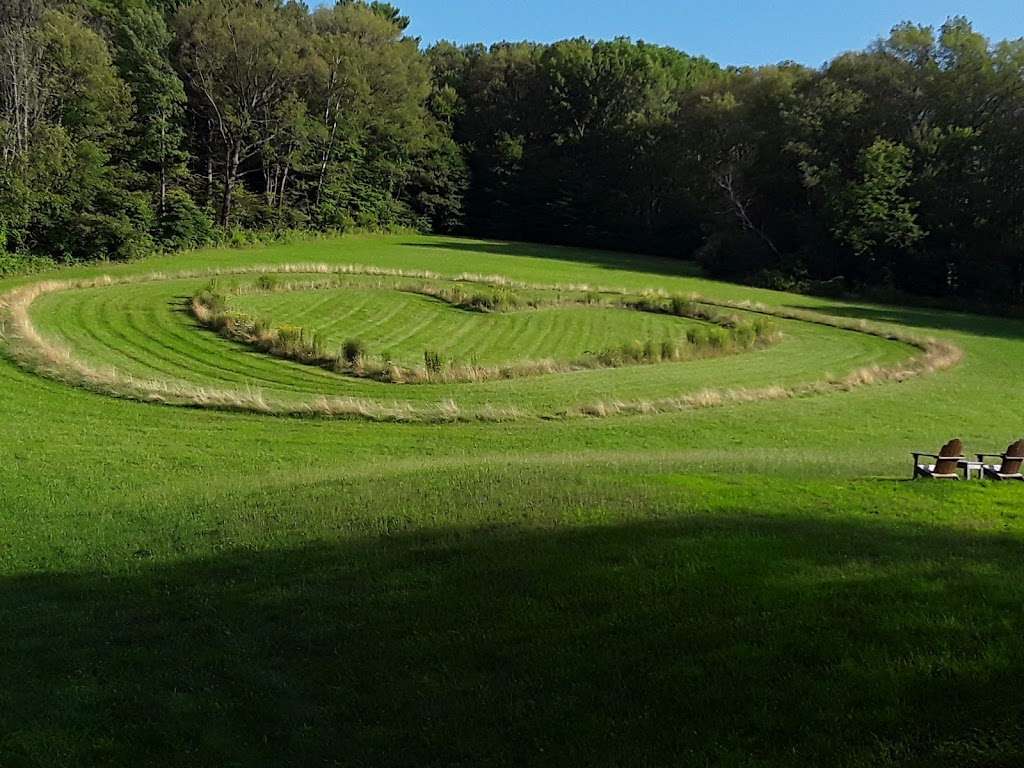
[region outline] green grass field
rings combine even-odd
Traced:
[[[719,358],[470,384],[404,386],[351,378],[263,355],[199,327],[185,306],[205,277],[128,283],[45,294],[30,307],[35,326],[88,361],[139,377],[173,377],[199,386],[256,388],[285,397],[329,395],[522,406],[535,415],[503,423],[389,424],[350,419],[280,417],[145,403],[89,392],[0,360],[0,766],[364,766],[644,765],[649,766],[1016,766],[1024,761],[1024,484],[910,482],[910,450],[932,450],[956,435],[973,451],[1000,451],[1024,432],[1018,385],[1024,359],[1024,322],[927,310],[862,305],[759,290],[701,279],[686,263],[582,250],[405,235],[348,237],[242,251],[210,250],[135,263],[66,270],[58,278],[318,262],[500,276],[538,284],[586,284],[635,291],[652,288],[883,323],[956,344],[965,356],[952,370],[828,394],[634,417],[554,417],[567,402],[671,396],[707,388],[786,386],[905,359],[913,350],[894,340],[782,319],[783,340],[769,348]],[[481,360],[573,353],[692,322],[609,309],[562,308],[483,317],[369,285],[360,289],[238,297],[248,308],[324,329],[335,342],[356,334],[412,359],[429,343]],[[2,292],[41,277],[0,283]]]
[[[569,307],[528,310],[496,314],[469,312],[446,305],[430,297],[391,290],[369,288],[361,290],[341,289],[294,294],[286,293],[241,296],[230,305],[277,324],[292,323],[325,333],[330,347],[336,349],[350,337],[365,340],[371,350],[407,365],[422,363],[424,350],[435,350],[448,359],[492,364],[519,359],[553,359],[571,360],[634,340],[677,339],[696,323],[678,318],[610,308]]]

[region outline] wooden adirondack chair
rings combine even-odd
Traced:
[[[1017,480],[1024,481],[1024,474],[1022,474],[1022,466],[1024,466],[1024,438],[1010,445],[1004,454],[977,454],[978,461],[984,463],[987,458],[1000,458],[1000,464],[984,465],[983,469],[985,478],[1001,481],[1006,480]]]
[[[937,454],[918,452],[913,452],[914,462],[914,480],[919,477],[933,479],[960,479],[957,473],[959,462],[964,461],[962,440],[954,439],[944,445]],[[935,460],[935,464],[924,464],[921,460],[923,456]]]

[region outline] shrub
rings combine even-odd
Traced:
[[[462,305],[468,302],[465,294],[458,286],[446,289],[441,289],[440,296],[453,305]]]
[[[739,347],[746,348],[752,346],[757,339],[757,335],[752,324],[743,323],[736,326],[733,330],[732,336]]]
[[[632,307],[639,311],[656,313],[663,312],[665,308],[664,304],[656,297],[647,295],[640,298],[633,302]]]
[[[261,274],[256,281],[256,287],[262,291],[271,291],[275,290],[278,284],[276,276],[269,274]]]
[[[243,248],[253,244],[250,238],[248,231],[240,228],[233,228],[228,231],[225,244],[234,248]]]
[[[755,318],[752,325],[755,335],[758,340],[767,340],[776,334],[776,329],[773,323],[765,318]]]
[[[610,348],[599,352],[596,356],[596,359],[600,365],[607,367],[616,367],[622,364],[623,360],[620,349]]]
[[[207,309],[211,314],[216,315],[224,313],[227,307],[227,303],[225,297],[216,290],[216,285],[212,283],[207,287],[195,295],[194,301]]]
[[[341,351],[341,356],[344,361],[352,366],[358,366],[367,355],[367,349],[365,344],[361,339],[353,338],[345,341],[342,346]]]
[[[725,329],[717,327],[706,328],[706,343],[708,347],[715,349],[721,349],[727,347],[730,337],[730,333]]]
[[[444,365],[442,356],[439,352],[431,350],[425,350],[423,355],[425,368],[431,373],[437,374],[443,370]]]
[[[493,303],[491,307],[497,311],[508,311],[520,307],[523,302],[520,296],[512,290],[508,288],[501,288],[494,292],[492,299]]]
[[[515,292],[507,288],[500,288],[490,292],[480,292],[472,294],[468,299],[461,303],[468,308],[480,311],[493,311],[498,312],[511,310],[520,307],[523,301]]]
[[[314,333],[311,345],[311,350],[313,354],[317,359],[322,360],[327,357],[327,338],[326,334],[320,331]]]
[[[644,359],[644,345],[639,341],[633,341],[622,345],[622,358],[628,361],[639,361]]]
[[[197,247],[211,242],[214,238],[214,226],[208,214],[199,207],[188,193],[180,189],[173,189],[168,191],[162,211],[158,216],[154,233],[155,238],[161,246],[171,249],[180,249]]]
[[[302,354],[305,350],[305,331],[302,327],[286,324],[278,328],[276,335],[277,348],[281,353],[290,357],[296,357]]]
[[[697,317],[699,313],[698,305],[692,301],[682,297],[675,296],[671,298],[670,309],[671,314],[682,317]]]
[[[53,269],[56,265],[53,260],[45,257],[23,254],[10,253],[3,251],[3,243],[0,239],[0,277],[21,274],[28,274]],[[1,239],[4,233],[0,232]]]

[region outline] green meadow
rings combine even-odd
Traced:
[[[329,347],[337,348],[350,338],[365,340],[371,348],[393,360],[407,364],[422,363],[424,350],[435,350],[447,359],[496,364],[515,359],[572,359],[639,339],[658,341],[682,337],[693,323],[670,317],[612,308],[564,307],[487,314],[467,311],[448,306],[431,297],[382,289],[310,291],[296,296],[292,293],[246,296],[230,304],[275,323],[297,323],[325,334]]]
[[[521,418],[424,423],[286,416],[149,402],[97,392],[18,363],[10,320],[4,319],[0,372],[0,766],[563,766],[1009,766],[1024,763],[1024,484],[911,482],[910,450],[934,451],[955,436],[971,451],[999,452],[1023,433],[1024,321],[923,309],[870,305],[761,290],[704,279],[686,262],[588,250],[411,235],[324,239],[245,250],[207,250],[119,265],[97,265],[2,281],[1,292],[42,280],[114,276],[114,283],[42,294],[28,312],[41,335],[90,365],[134,378],[267,393],[285,399],[324,396],[521,408]],[[956,345],[964,358],[950,369],[823,393],[686,408],[673,413],[596,417],[565,413],[582,402],[669,398],[714,390],[790,388],[868,368],[898,365],[916,352],[904,341],[779,317],[780,342],[719,357],[474,383],[400,385],[359,379],[265,355],[201,327],[188,311],[188,299],[211,281],[204,272],[301,264],[358,265],[381,269],[499,276],[531,285],[690,295],[859,320]],[[335,346],[357,336],[373,350],[416,364],[425,349],[480,363],[584,354],[608,345],[659,340],[700,324],[692,319],[582,306],[475,314],[384,286],[363,275],[344,288],[236,296],[238,308],[321,332]],[[167,279],[123,280],[159,272]]]

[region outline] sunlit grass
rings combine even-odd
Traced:
[[[130,265],[72,270],[74,277],[311,261],[503,275],[528,282],[648,288],[866,319],[955,343],[965,358],[950,370],[845,391],[661,415],[432,425],[284,418],[160,406],[93,394],[0,362],[0,765],[677,765],[1018,765],[1024,758],[1020,689],[1024,679],[1024,487],[986,483],[911,484],[909,454],[961,436],[970,451],[1001,450],[1024,431],[1017,387],[1024,358],[1024,322],[828,301],[701,280],[679,263],[604,253],[430,238],[346,238],[252,251],[208,251]],[[249,384],[285,396],[331,385],[333,374],[251,353],[195,326],[182,305],[207,277],[69,292],[40,298],[31,313],[41,330],[100,366],[233,388]],[[908,350],[889,340],[796,322],[779,322],[788,338],[771,349],[717,360],[586,373],[570,385],[535,380],[504,400],[537,404],[702,387],[710,380],[736,387],[800,382],[906,358]],[[336,382],[337,394],[371,391],[374,382]],[[496,383],[483,399],[501,402]]]

